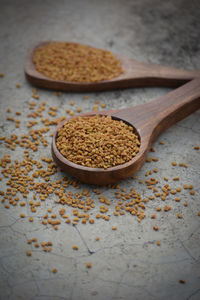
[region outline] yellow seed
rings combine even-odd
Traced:
[[[86,265],[87,268],[91,268],[92,266],[91,262],[87,262]]]
[[[31,251],[27,251],[26,254],[27,256],[31,256],[32,255]]]
[[[184,279],[180,279],[179,282],[179,283],[184,284],[186,283]]]
[[[74,250],[78,250],[79,249],[78,246],[75,245],[71,248]]]
[[[117,230],[117,226],[112,226],[112,230]]]

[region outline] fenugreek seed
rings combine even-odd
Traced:
[[[32,255],[31,251],[27,251],[26,254],[27,256],[31,256]]]
[[[117,230],[117,226],[112,226],[112,230]]]
[[[39,248],[39,244],[37,243],[36,242],[34,246],[36,247],[34,248]]]
[[[156,242],[157,246],[160,246],[162,244],[160,243],[162,242],[158,241]]]
[[[96,241],[100,241],[98,240],[100,239],[97,235],[95,239]]]
[[[78,246],[75,245],[71,248],[74,250],[78,250],[79,249]]]
[[[157,158],[153,158],[151,159],[155,162],[158,162],[160,160]]]
[[[156,218],[156,214],[154,214],[150,216],[152,217],[150,218],[155,219]]]
[[[200,216],[200,212],[199,210],[197,215]]]
[[[175,199],[176,202],[180,202],[181,200],[181,198],[177,197]]]
[[[87,262],[86,264],[86,268],[91,268],[92,266],[91,262]]]
[[[179,282],[179,283],[184,284],[186,283],[184,279],[180,279]]]
[[[182,219],[183,217],[181,213],[178,213],[177,216],[179,219]]]
[[[174,181],[178,181],[179,179],[179,177],[174,177],[173,179]]]
[[[171,190],[170,193],[174,195],[178,192],[175,190]]]
[[[20,216],[21,218],[25,218],[25,214],[23,213],[21,213]]]
[[[52,271],[52,273],[55,273],[53,274],[57,273],[57,269],[55,267]]]
[[[34,218],[33,217],[29,217],[29,222],[33,222],[34,220]]]
[[[200,148],[199,146],[194,146],[194,150],[199,150]]]
[[[153,228],[156,232],[157,231],[159,230],[158,226],[154,225],[156,226],[153,226]]]
[[[176,166],[178,164],[174,161],[170,164],[172,164],[172,166]]]

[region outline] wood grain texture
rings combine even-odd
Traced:
[[[111,90],[126,88],[140,87],[155,86],[176,87],[181,85],[197,77],[200,77],[200,71],[190,71],[184,70],[163,66],[145,63],[141,62],[121,56],[115,56],[121,60],[124,73],[117,77],[110,80],[98,82],[90,83],[81,83],[71,82],[56,80],[49,78],[44,75],[36,70],[33,61],[33,56],[36,49],[46,44],[50,43],[50,41],[44,41],[46,42],[41,42],[35,47],[31,50],[27,57],[25,65],[25,75],[28,81],[33,85],[37,87],[55,90],[59,91],[78,92],[91,92]]]
[[[67,121],[64,121],[58,125],[54,133],[52,145],[52,156],[57,165],[63,170],[74,176],[82,182],[99,185],[103,185],[111,183],[115,183],[132,175],[140,169],[144,163],[148,152],[152,145],[160,134],[175,123],[183,119],[200,108],[200,77],[167,94],[149,103],[125,109],[100,111],[80,115],[82,116],[86,116],[98,114],[105,115],[110,115],[115,118],[120,119],[128,123],[134,127],[140,138],[141,144],[138,154],[131,160],[127,163],[110,168],[106,170],[98,168],[91,168],[78,165],[71,162],[61,155],[56,146],[57,130]]]

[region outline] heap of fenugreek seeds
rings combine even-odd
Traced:
[[[111,116],[105,116],[96,115],[88,117],[79,117],[71,119],[67,122],[59,129],[56,141],[56,145],[61,154],[70,161],[80,165],[95,168],[103,168],[105,169],[122,164],[129,161],[138,153],[140,144],[139,138],[132,126],[128,125],[122,121],[112,119]]]
[[[110,51],[104,50],[99,49],[88,46],[75,43],[65,42],[53,42],[42,46],[35,51],[34,55],[33,60],[35,67],[39,72],[52,79],[73,82],[96,82],[111,79],[118,76],[123,73],[120,60],[115,57]]]

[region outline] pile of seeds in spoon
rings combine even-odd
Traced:
[[[133,127],[121,121],[112,119],[111,116],[105,116],[95,115],[88,117],[79,117],[71,119],[62,126],[58,131],[58,135],[56,141],[56,145],[61,154],[69,160],[77,164],[89,167],[107,169],[107,168],[123,164],[129,161],[138,153],[140,144],[139,137],[135,132]]]
[[[86,82],[96,82],[111,79],[118,76],[123,73],[120,60],[115,57],[110,51],[104,50],[99,49],[88,46],[75,43],[65,42],[52,42],[42,46],[36,50],[34,54],[33,60],[36,70],[48,77],[56,80],[60,80],[64,81],[85,83]]]

